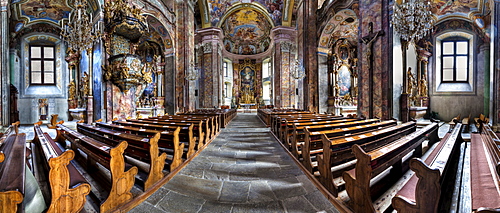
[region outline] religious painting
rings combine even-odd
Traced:
[[[242,65],[241,68],[239,78],[240,76],[240,87],[239,96],[240,94],[239,103],[242,104],[254,104],[256,103],[255,94],[256,88],[255,88],[256,71],[253,66],[247,65]]]
[[[241,86],[243,88],[248,88],[251,90],[255,89],[254,88],[255,71],[250,67],[249,66],[245,66],[240,72]]]
[[[261,53],[265,51],[269,48],[270,40],[269,34],[272,27],[272,24],[267,21],[268,20],[263,14],[252,9],[242,9],[227,17],[224,21],[222,27],[225,36],[224,41],[224,46],[227,51],[236,54],[245,55],[249,55]]]
[[[443,15],[457,13],[462,13],[467,14],[472,11],[479,10],[477,9],[478,5],[478,0],[433,0],[431,3],[431,11],[438,16]]]
[[[68,18],[70,13],[72,9],[67,4],[66,0],[31,0],[20,4],[20,9],[21,15],[27,17],[29,20],[29,22],[40,20],[50,21],[58,24],[60,20],[64,18]]]
[[[359,25],[359,21],[354,11],[349,9],[344,9],[335,14],[327,23],[322,31],[319,43],[319,47],[324,49],[330,48],[334,44],[341,38],[349,40],[350,43],[357,43]]]
[[[266,8],[275,25],[281,25],[283,6],[283,0],[207,0],[207,3],[210,15],[210,22],[212,26],[217,26],[221,18],[226,12],[229,8],[238,3],[248,3],[259,4]]]
[[[344,65],[344,66],[341,67],[338,74],[338,79],[339,93],[340,96],[345,96],[345,95],[350,93],[351,87],[351,74],[348,67]]]

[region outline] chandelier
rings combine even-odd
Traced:
[[[399,5],[396,2],[394,5],[394,14],[391,23],[393,26],[396,33],[404,40],[408,42],[417,42],[428,34],[432,29],[433,25],[435,21],[433,15],[433,14],[430,10],[430,3],[425,0],[408,0]]]
[[[69,16],[68,22],[63,27],[61,34],[63,41],[67,43],[68,51],[72,51],[77,53],[81,53],[85,50],[90,51],[95,41],[99,40],[101,36],[99,27],[99,23],[96,30],[92,24],[92,14],[87,14],[87,4],[86,0],[76,0],[74,3],[75,9]]]
[[[293,68],[292,76],[293,78],[299,80],[297,79],[301,79],[305,77],[305,70],[303,66],[299,61],[298,58],[295,63],[294,70]]]
[[[192,63],[186,74],[185,78],[190,81],[193,81],[198,79],[199,77],[199,68],[194,66]]]

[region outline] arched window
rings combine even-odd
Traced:
[[[56,81],[55,68],[56,68],[55,63],[55,44],[34,44],[29,46],[29,60],[30,64],[29,69],[30,75],[30,85],[55,85]]]
[[[434,48],[436,55],[435,65],[434,92],[439,93],[447,94],[451,92],[454,93],[465,93],[469,94],[474,92],[474,72],[475,68],[474,63],[474,47],[475,39],[473,34],[462,31],[453,31],[451,32],[446,32],[441,34],[436,37],[435,46]]]
[[[469,39],[462,37],[452,37],[441,41],[442,45],[441,46],[441,82],[446,83],[464,83],[468,82],[469,78]]]

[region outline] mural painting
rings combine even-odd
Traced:
[[[282,14],[283,8],[283,0],[252,0],[248,1],[240,0],[208,0],[208,5],[210,12],[210,21],[212,26],[216,26],[220,20],[220,19],[230,7],[237,3],[249,2],[253,3],[257,3],[265,7],[269,13],[270,17],[272,17],[273,21],[276,26],[281,25]]]
[[[227,51],[235,54],[248,55],[262,53],[268,49],[271,41],[269,36],[272,25],[269,23],[264,15],[254,10],[248,9],[242,9],[230,15],[223,23],[222,28],[225,36],[224,41],[224,47]]]
[[[433,0],[431,4],[432,12],[437,15],[443,15],[455,13],[462,13],[466,14],[474,10],[477,10],[478,2],[477,0]]]
[[[102,55],[101,46],[102,45],[98,44],[94,46],[93,55],[93,65],[92,69],[93,73],[93,89],[94,103],[93,101],[94,107],[94,112],[95,118],[102,118],[102,115],[100,110],[97,109],[102,109],[102,103],[101,105],[102,99],[101,92],[102,92],[101,88],[102,80]]]
[[[325,26],[322,32],[319,42],[319,47],[327,49],[338,40],[342,38],[348,39],[350,43],[357,43],[356,39],[358,38],[359,21],[354,11],[347,9],[338,12],[334,17],[330,19],[328,23]]]
[[[33,1],[26,1],[25,3],[21,3],[20,7],[21,15],[28,17],[30,22],[38,20],[43,20],[55,22],[57,24],[60,20],[64,18],[68,18],[69,14],[72,9],[68,6],[65,0],[35,0]]]

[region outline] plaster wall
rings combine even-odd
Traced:
[[[393,45],[394,43],[393,50],[393,117],[396,118],[400,118],[400,100],[402,92],[403,78],[403,70],[404,72],[402,61],[402,52],[401,45],[399,37],[395,36],[393,38]]]

